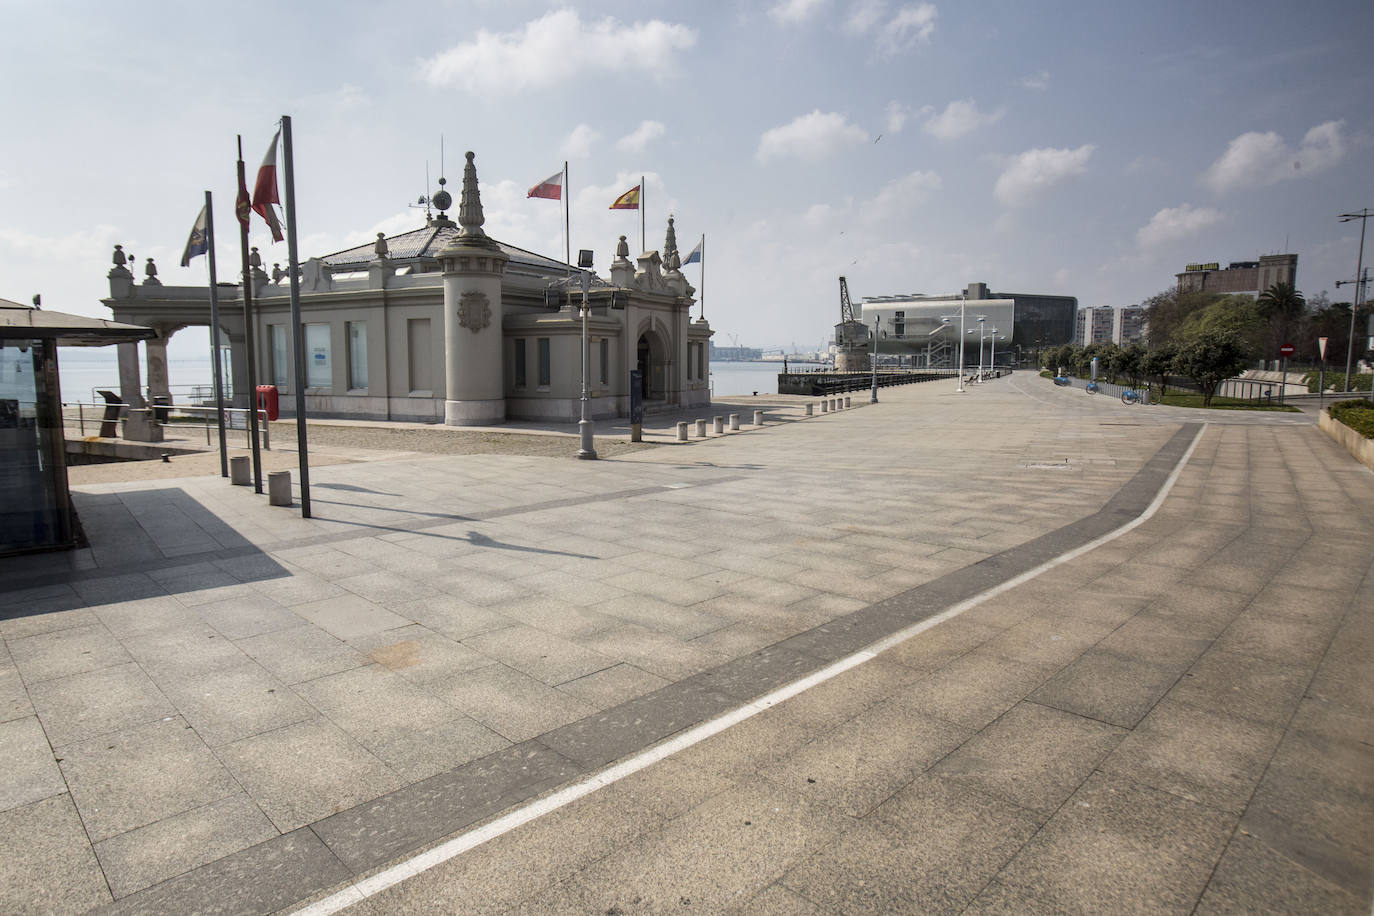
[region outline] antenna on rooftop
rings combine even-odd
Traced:
[[[426,215],[426,221],[429,222],[432,217],[431,209],[432,199],[430,195],[426,193],[419,196],[415,204],[407,204],[411,208],[421,208],[425,209]],[[426,160],[426,174],[425,189],[430,188],[429,164]]]

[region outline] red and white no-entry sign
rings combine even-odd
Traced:
[[[1295,346],[1290,344],[1284,344],[1279,347],[1279,355],[1286,357],[1293,355],[1295,352]]]

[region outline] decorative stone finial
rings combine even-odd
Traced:
[[[459,211],[460,237],[485,239],[486,235],[482,228],[484,221],[477,176],[474,162],[475,154],[469,150],[465,155],[466,159]]]
[[[275,283],[288,276],[288,272],[284,269],[281,268],[279,263],[274,262],[271,274],[272,280]]]
[[[437,182],[440,186],[440,190],[434,194],[431,200],[432,205],[440,211],[440,219],[445,217],[444,212],[451,206],[452,202],[451,196],[444,188],[447,182],[445,177],[440,177]]]
[[[117,267],[124,267],[126,263],[127,259],[121,244],[115,244],[112,259],[112,263]]]
[[[680,258],[677,246],[674,225],[674,219],[670,214],[665,240],[663,258],[665,268],[669,270],[676,270],[680,268]]]
[[[249,263],[250,267],[256,270],[261,268],[262,261],[257,247],[252,247],[250,250]]]
[[[146,261],[145,270],[145,277],[151,280],[156,280],[158,272],[153,258],[149,257]]]
[[[388,245],[385,236],[384,232],[378,232],[376,241],[374,244],[374,252],[378,260],[384,260],[388,257],[389,251]]]
[[[628,260],[629,250],[626,235],[620,235],[616,250],[616,258]]]

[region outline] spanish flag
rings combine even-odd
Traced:
[[[637,185],[618,197],[609,209],[639,209],[641,186]]]

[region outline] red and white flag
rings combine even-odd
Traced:
[[[274,243],[284,240],[280,222],[271,205],[280,203],[276,178],[277,145],[281,133],[280,128],[273,138],[257,175],[251,204],[252,210],[258,213],[267,223],[271,231]]]
[[[562,196],[563,173],[561,170],[528,190],[527,198],[539,198],[561,200]]]

